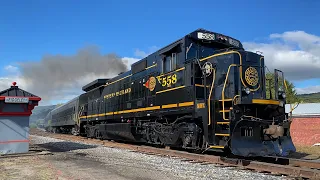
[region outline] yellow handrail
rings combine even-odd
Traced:
[[[287,91],[288,89],[285,79],[284,78],[284,84]]]
[[[215,80],[215,72],[216,74],[215,68],[211,68],[213,69],[213,78],[210,91],[208,99],[208,113],[209,117],[208,121],[209,119],[208,125],[211,125],[211,112],[210,105],[211,101],[212,91],[214,86]]]
[[[235,101],[237,97],[241,96],[239,95],[235,95],[232,102],[236,105],[236,101]]]
[[[231,67],[238,66],[235,64],[231,64],[228,68],[227,74],[225,80],[224,85],[222,91],[222,100],[223,114],[223,119],[225,120],[229,120],[225,118],[225,114],[224,103],[224,93],[226,85],[230,71]]]

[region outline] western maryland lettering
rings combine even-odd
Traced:
[[[130,93],[131,92],[131,88],[126,88],[128,89],[124,89],[113,93],[108,94],[104,96],[105,99],[109,99],[115,97],[115,96],[119,96]]]

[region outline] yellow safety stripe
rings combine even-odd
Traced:
[[[222,125],[227,125],[231,123],[229,122],[217,122],[217,124]]]
[[[178,72],[185,69],[185,67],[184,67],[177,69],[173,71],[167,73],[163,73],[156,77],[161,77],[167,75],[168,75],[174,72]]]
[[[157,66],[157,64],[154,64],[150,66],[145,68],[146,70],[151,68]]]
[[[230,136],[230,134],[225,134],[217,133],[214,135],[219,136]]]
[[[167,108],[171,108],[178,107],[178,104],[169,104],[167,105],[163,105],[162,107],[163,109]]]
[[[179,86],[177,87],[168,89],[156,92],[156,94],[157,94],[170,91],[178,89],[185,88],[185,86]]]
[[[224,146],[210,146],[210,148],[215,148],[224,149]]]
[[[200,84],[195,84],[195,86],[200,87],[204,87],[204,85]],[[208,88],[212,86],[208,85],[206,87]]]
[[[277,100],[273,100],[261,99],[252,99],[252,103],[255,104],[268,104],[279,105],[280,103],[281,102]]]
[[[86,116],[82,116],[79,118],[88,118],[104,116],[111,115],[121,114],[128,113],[139,112],[144,111],[155,110],[159,110],[160,108],[160,106],[153,106],[151,107],[150,107],[134,109],[120,111],[112,112],[97,114],[90,115]],[[185,102],[176,104],[172,104],[162,105],[162,107],[163,109],[168,108],[173,108],[182,107],[193,106],[194,104],[194,102],[192,101],[190,102]]]

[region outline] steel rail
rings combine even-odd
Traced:
[[[219,164],[225,166],[229,166],[252,170],[259,172],[268,172],[274,174],[285,175],[289,177],[296,178],[298,177],[303,178],[316,179],[320,179],[320,162],[311,161],[296,159],[273,157],[266,157],[266,159],[254,160],[247,159],[241,158],[233,158],[221,156],[204,154],[200,154],[185,152],[186,151],[173,150],[169,148],[158,148],[150,146],[131,144],[114,142],[114,141],[101,140],[82,137],[65,134],[57,134],[46,132],[30,132],[30,134],[45,136],[63,140],[89,142],[95,144],[103,145],[110,148],[120,148],[130,150],[136,152],[155,155],[175,157],[179,159],[188,161],[196,163],[202,163]],[[271,162],[270,159],[274,158]]]

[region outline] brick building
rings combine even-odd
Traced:
[[[292,111],[292,115],[293,121],[291,125],[291,134],[293,141],[295,145],[310,146],[320,143],[320,103],[307,103],[303,104],[300,104]],[[286,104],[286,112],[290,112],[290,104]],[[292,108],[294,106],[292,105],[291,105]]]

